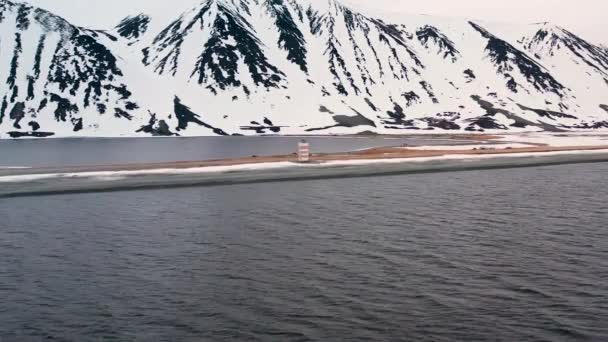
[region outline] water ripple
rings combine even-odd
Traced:
[[[371,178],[240,185],[217,188],[198,188],[21,198],[0,201],[0,340],[117,341],[133,340],[158,341],[382,341],[403,340],[426,341],[563,341],[608,340],[608,230],[604,227],[607,219],[608,163],[509,170],[493,170]]]

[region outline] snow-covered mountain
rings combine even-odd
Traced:
[[[0,138],[30,136],[242,135],[255,134],[331,134],[367,132],[396,133],[419,131],[567,130],[608,128],[608,49],[590,43],[564,29],[547,23],[519,26],[421,16],[402,17],[396,20],[366,15],[346,7],[337,0],[207,0],[167,23],[144,14],[128,17],[109,30],[77,27],[56,15],[20,2],[0,0],[0,78],[7,78],[0,86]]]

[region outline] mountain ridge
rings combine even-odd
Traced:
[[[483,22],[413,17],[394,22],[360,13],[336,1],[250,0],[205,0],[160,30],[153,18],[143,13],[127,17],[110,30],[93,30],[72,25],[63,18],[24,3],[0,0],[0,63],[8,72],[6,84],[0,84],[0,137],[186,135],[314,134],[342,134],[363,132],[394,133],[409,131],[567,130],[608,128],[605,97],[608,93],[608,50],[590,43],[563,28],[545,23],[508,29]]]

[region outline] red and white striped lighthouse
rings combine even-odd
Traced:
[[[305,140],[303,140],[299,142],[298,147],[298,161],[302,163],[306,163],[310,161],[310,144]]]

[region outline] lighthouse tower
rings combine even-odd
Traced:
[[[305,140],[301,140],[298,145],[298,161],[301,163],[306,163],[310,162],[310,144]]]

